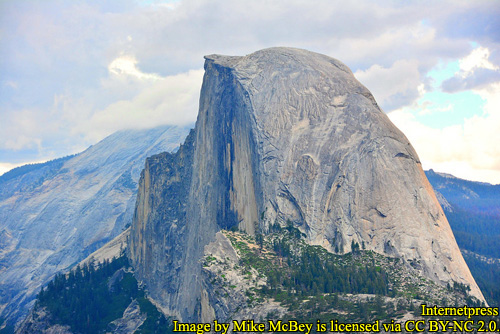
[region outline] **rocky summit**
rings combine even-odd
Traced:
[[[128,254],[138,279],[147,285],[150,295],[165,312],[185,321],[206,321],[223,316],[224,307],[209,288],[202,274],[202,260],[208,251],[216,254],[229,245],[218,232],[222,230],[237,229],[251,235],[266,234],[276,223],[282,226],[291,225],[302,233],[308,244],[321,246],[332,253],[343,254],[351,251],[354,245],[363,245],[364,249],[399,259],[439,285],[455,282],[470,286],[472,296],[485,301],[462,257],[447,220],[423,171],[417,154],[405,136],[391,122],[379,107],[369,90],[357,81],[348,67],[336,59],[308,51],[289,48],[270,48],[242,57],[211,55],[205,57],[205,71],[196,126],[177,153],[165,153],[148,158],[140,179],[136,208],[130,234]]]

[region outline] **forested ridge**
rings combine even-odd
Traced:
[[[311,246],[304,242],[302,233],[290,223],[284,229],[275,223],[267,235],[259,234],[255,237],[235,231],[224,232],[240,255],[239,268],[243,273],[255,270],[265,278],[265,284],[258,289],[247,292],[248,303],[264,303],[269,299],[277,301],[288,310],[282,320],[295,319],[303,321],[338,319],[345,321],[363,321],[401,317],[409,312],[418,315],[419,301],[424,300],[441,305],[460,305],[465,302],[470,306],[478,305],[474,299],[467,296],[468,286],[457,284],[442,288],[425,279],[407,274],[400,259],[386,257],[364,249],[364,245],[352,243],[352,253],[337,255],[327,252],[322,246]],[[51,323],[69,326],[73,333],[99,333],[112,332],[116,325],[113,321],[122,317],[125,310],[135,299],[140,306],[140,312],[148,315],[136,333],[172,333],[171,319],[165,318],[147,298],[143,289],[139,287],[125,255],[96,265],[90,262],[77,268],[66,274],[59,274],[38,294],[35,309],[45,309],[50,313]],[[216,261],[214,257],[206,256],[204,266]],[[269,319],[275,318],[276,314],[268,314]]]
[[[418,306],[424,301],[436,305],[455,305],[466,304],[472,306],[480,306],[479,302],[468,294],[470,288],[463,284],[454,283],[442,288],[421,276],[400,259],[387,257],[364,249],[364,245],[352,243],[352,252],[341,255],[329,253],[323,247],[310,245],[305,242],[300,231],[289,224],[284,229],[275,223],[267,234],[254,237],[234,230],[224,232],[240,256],[237,270],[247,276],[254,270],[262,277],[266,277],[266,284],[247,292],[248,303],[261,302],[268,298],[278,301],[289,310],[285,318],[305,321],[337,319],[351,322],[400,317],[409,312],[418,313]],[[204,265],[211,268],[218,261],[213,256],[206,256]],[[222,260],[217,266],[224,268],[229,265]],[[219,281],[224,289],[224,276]],[[418,263],[410,264],[418,268]],[[267,318],[271,318],[275,315],[271,314]]]
[[[168,333],[171,329],[167,320],[146,297],[143,289],[139,288],[137,282],[132,273],[128,271],[129,266],[128,259],[124,255],[111,261],[107,260],[96,266],[90,263],[78,267],[67,274],[58,274],[38,295],[35,308],[47,308],[55,323],[69,326],[74,333],[103,333],[114,328],[111,322],[122,317],[124,311],[134,299],[138,301],[141,313],[147,314],[147,318],[136,333]]]
[[[493,185],[486,183],[465,180],[448,175],[444,175],[431,170],[425,172],[434,189],[442,194],[451,206],[451,209],[443,210],[454,233],[457,243],[461,249],[477,254],[477,255],[463,253],[470,270],[488,303],[494,306],[500,306],[500,261],[490,260],[483,258],[500,259],[500,185]]]

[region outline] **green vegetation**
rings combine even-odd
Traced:
[[[274,251],[286,260],[287,266],[286,275],[280,270],[270,270],[265,274],[268,278],[268,294],[273,295],[284,290],[304,295],[315,295],[319,293],[332,293],[336,292],[351,293],[388,294],[388,275],[380,266],[376,266],[360,256],[355,260],[356,255],[350,254],[343,257],[329,253],[320,246],[301,245],[300,251],[294,252],[292,244],[288,238],[273,238],[272,243]],[[371,254],[367,252],[368,258]]]
[[[433,187],[443,195],[452,207],[452,212],[444,211],[454,233],[457,243],[462,250],[466,250],[490,258],[485,258],[464,252],[464,257],[478,285],[489,304],[495,306],[500,305],[500,262],[494,259],[500,259],[500,185],[493,185],[485,183],[445,177],[430,170],[425,173]]]
[[[496,307],[500,306],[500,263],[498,260],[494,262],[488,262],[478,256],[464,252],[464,257],[476,281],[489,305]]]
[[[364,245],[353,242],[351,246],[352,252],[344,255],[337,255],[330,253],[320,246],[313,246],[306,243],[301,232],[290,224],[283,228],[274,223],[267,236],[257,234],[255,238],[245,234],[234,232],[224,232],[240,256],[238,267],[242,275],[249,275],[253,271],[257,271],[259,277],[264,278],[266,283],[258,288],[252,288],[246,292],[249,305],[268,299],[277,301],[288,310],[284,318],[305,321],[337,319],[348,321],[364,321],[376,319],[400,318],[408,312],[419,313],[418,307],[423,301],[435,305],[479,305],[476,299],[468,296],[469,287],[462,284],[452,284],[448,290],[421,276],[409,266],[419,267],[418,260],[409,261],[410,266],[397,258],[390,258],[364,249]],[[276,318],[275,314],[268,314],[267,319]]]
[[[145,296],[144,291],[138,287],[137,282],[132,273],[126,270],[129,266],[127,257],[123,256],[111,261],[107,261],[97,266],[90,264],[77,268],[66,275],[60,273],[50,282],[46,288],[41,290],[37,298],[35,308],[46,308],[56,323],[69,326],[74,333],[103,333],[113,328],[112,321],[121,318],[125,310],[134,298],[139,303],[141,313],[146,313],[147,317],[137,333],[161,333],[170,332],[168,321]]]
[[[445,212],[446,216],[449,221],[458,244],[461,249],[465,249],[485,256],[496,258],[500,258],[500,215],[496,212],[486,213],[478,211],[474,212],[458,209],[454,209],[454,212]]]

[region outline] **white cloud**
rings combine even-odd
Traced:
[[[489,61],[490,52],[488,48],[482,47],[478,47],[472,51],[469,55],[459,61],[461,71],[463,71],[462,76],[466,76],[478,68],[490,69],[491,70],[496,70],[500,69],[500,67],[495,65]]]
[[[4,141],[4,143],[3,147],[7,149],[14,150],[14,151],[23,149],[28,148],[35,148],[39,149],[43,146],[41,144],[42,140],[39,138],[22,134],[14,137],[8,138]]]
[[[2,118],[3,128],[0,132],[0,149],[4,149],[17,151],[23,149],[40,149],[42,142],[41,138],[45,132],[43,116],[39,110],[29,109],[24,109],[24,110],[5,112],[4,113]]]
[[[403,108],[389,114],[390,118],[396,126],[403,131],[417,151],[425,168],[432,168],[438,171],[447,172],[462,178],[494,183],[500,183],[500,137],[500,84],[497,83],[486,88],[476,91],[485,101],[484,114],[465,119],[463,125],[455,125],[437,129],[426,126],[421,123],[408,111]]]
[[[500,66],[495,65],[489,60],[490,54],[490,49],[483,47],[478,47],[465,57],[459,60],[460,70],[451,78],[443,82],[442,89],[448,92],[453,92],[470,89],[479,89],[492,83],[500,81]]]
[[[5,87],[9,87],[13,89],[18,89],[18,83],[14,81],[6,80],[8,81],[4,81],[3,84]]]
[[[418,66],[418,61],[413,59],[408,60],[398,60],[389,68],[385,68],[379,65],[374,65],[364,71],[360,70],[354,73],[357,79],[367,87],[373,94],[378,102],[386,112],[399,108],[399,107],[411,104],[420,97],[423,92]]]
[[[198,103],[204,70],[200,69],[165,77],[152,73],[146,73],[140,70],[136,58],[130,55],[122,55],[111,61],[108,67],[108,76],[102,79],[95,90],[77,93],[69,91],[53,95],[53,102],[46,110],[32,109],[14,110],[3,110],[0,137],[0,149],[14,151],[29,149],[39,153],[33,159],[49,159],[75,153],[93,144],[116,131],[129,128],[147,128],[165,124],[186,125],[195,122],[198,110]],[[65,151],[59,152],[65,147]]]
[[[21,166],[21,164],[4,163],[0,163],[0,176],[4,174],[10,170],[16,167]]]
[[[154,82],[143,87],[132,97],[114,102],[109,105],[104,109],[95,112],[88,121],[79,126],[74,130],[83,134],[90,140],[98,140],[118,130],[130,128],[147,128],[165,124],[186,125],[195,122],[198,112],[198,103],[202,80],[204,71],[200,69],[162,78],[154,76]]]
[[[436,106],[430,101],[425,101],[419,105],[420,109],[418,112],[419,115],[428,115],[436,113],[445,112],[449,112],[453,110],[453,105],[449,104],[445,106]]]
[[[127,55],[123,55],[113,60],[108,67],[109,72],[113,75],[122,76],[130,76],[137,79],[142,80],[158,80],[162,78],[159,75],[155,74],[141,72],[137,67],[138,61],[134,56]]]

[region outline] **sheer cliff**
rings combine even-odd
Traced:
[[[472,295],[484,300],[463,259],[446,218],[423,171],[417,154],[406,138],[381,111],[371,93],[355,79],[349,68],[336,59],[304,50],[285,48],[270,48],[242,57],[211,55],[205,57],[205,72],[196,127],[177,154],[159,155],[148,159],[139,183],[139,192],[129,243],[129,255],[139,280],[146,284],[153,298],[169,313],[185,321],[208,320],[218,316],[202,278],[200,261],[207,245],[214,242],[217,231],[235,227],[249,234],[266,233],[274,222],[284,225],[290,222],[304,234],[309,244],[322,246],[331,252],[341,254],[351,251],[351,245],[362,244],[369,250],[403,259],[405,263],[412,263],[423,275],[440,284],[453,281],[470,285]]]

